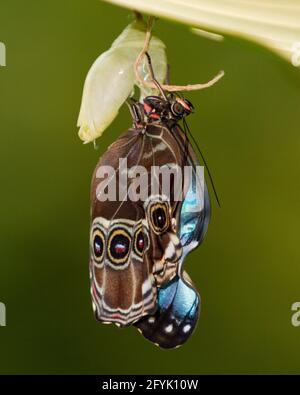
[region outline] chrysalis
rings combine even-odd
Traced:
[[[79,132],[79,137],[86,143],[90,142],[101,136],[104,130],[107,128],[117,115],[120,108],[128,97],[133,93],[134,86],[137,82],[135,76],[133,65],[144,45],[146,26],[141,22],[133,22],[128,26],[114,42],[109,50],[100,55],[92,66],[87,75],[84,87],[81,107],[78,120]],[[155,68],[158,81],[163,82],[165,78],[167,69],[167,64],[165,50],[165,45],[157,37],[152,37],[149,50]],[[146,64],[142,62],[140,68],[140,72],[145,81],[150,78]],[[149,89],[144,92],[149,94]]]

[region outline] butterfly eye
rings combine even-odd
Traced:
[[[92,240],[93,246],[93,253],[94,259],[96,263],[100,263],[103,261],[104,255],[104,248],[105,240],[103,232],[100,229],[96,228],[93,234],[93,242]]]
[[[118,264],[122,264],[126,262],[128,258],[130,249],[131,239],[129,234],[123,229],[118,229],[114,231],[113,231],[109,238],[108,245],[108,255],[112,263]]]
[[[184,108],[179,102],[175,101],[171,106],[171,110],[173,114],[173,115],[177,116],[181,116],[183,115],[185,111]]]
[[[150,209],[150,213],[151,223],[153,229],[155,233],[160,234],[167,230],[169,226],[168,212],[167,207],[164,203],[157,203],[153,205],[152,205]]]
[[[190,112],[193,112],[194,108],[193,104],[188,100],[186,99],[184,99],[185,104],[187,108],[188,108]]]

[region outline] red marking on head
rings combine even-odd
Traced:
[[[152,113],[151,115],[150,113],[150,117],[153,119],[160,119],[160,115],[156,113]]]
[[[146,103],[144,103],[144,109],[147,114],[148,114],[152,111],[152,107]]]

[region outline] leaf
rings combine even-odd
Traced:
[[[131,9],[144,13],[177,21],[188,25],[194,28],[198,28],[216,33],[227,33],[237,35],[260,43],[274,50],[286,59],[290,60],[296,66],[300,66],[300,5],[299,0],[156,0],[152,1],[138,0],[105,0],[107,1]]]

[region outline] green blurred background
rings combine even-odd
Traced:
[[[291,304],[300,300],[300,253],[299,249],[300,189],[300,148],[299,125],[300,103],[300,72],[268,50],[237,38],[227,37],[222,43],[207,40],[193,34],[185,27],[161,20],[156,25],[156,33],[167,45],[172,80],[178,84],[206,81],[223,68],[227,76],[212,89],[188,94],[197,111],[188,122],[209,163],[222,203],[220,210],[213,199],[212,219],[205,243],[187,259],[186,268],[199,288],[203,301],[202,313],[197,330],[189,342],[179,349],[164,351],[147,342],[133,327],[125,330],[99,324],[93,318],[89,290],[88,266],[89,194],[91,175],[99,157],[113,140],[131,124],[126,107],[99,141],[99,149],[95,150],[92,145],[82,145],[77,135],[76,125],[84,79],[91,64],[100,53],[107,49],[115,38],[131,20],[130,12],[97,0],[33,1],[0,0],[0,40],[7,46],[7,67],[0,69],[0,118],[1,138],[0,149],[1,191],[0,198],[1,231],[0,301],[7,305],[7,327],[0,327],[0,373],[143,374],[260,373],[300,373],[300,329],[291,325]]]

